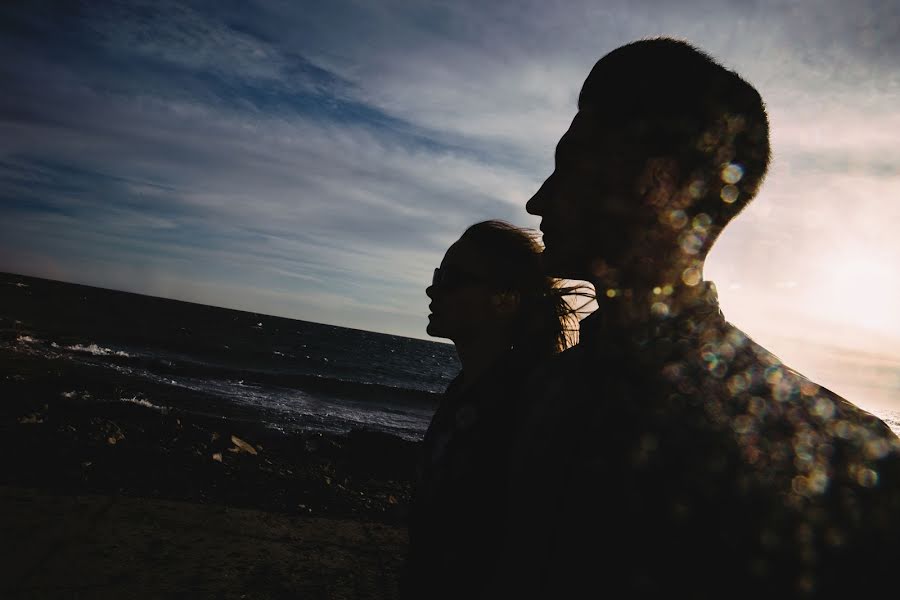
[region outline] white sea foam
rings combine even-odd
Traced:
[[[900,437],[900,411],[878,408],[870,411],[874,415],[879,417]]]
[[[148,408],[159,411],[164,414],[169,413],[169,407],[159,406],[154,404],[145,399],[134,396],[135,397],[128,398],[124,397],[120,398],[120,401],[127,402],[139,405]]]
[[[123,351],[115,351],[108,348],[102,347],[94,343],[92,343],[87,346],[76,344],[72,346],[67,346],[66,349],[74,351],[89,353],[98,356],[109,356],[111,355],[125,357],[130,357],[131,355]]]
[[[76,397],[77,396],[77,392],[73,390],[73,391],[66,392],[62,392],[61,395],[64,398],[71,399]]]
[[[39,342],[39,340],[30,336],[26,335],[21,335],[17,336],[17,342],[31,343],[35,343]]]

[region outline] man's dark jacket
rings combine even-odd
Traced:
[[[488,595],[513,598],[662,597],[734,598],[769,593],[774,597],[854,597],[891,584],[900,538],[900,441],[882,421],[790,369],[723,318],[711,283],[659,297],[665,307],[626,327],[610,318],[617,307],[601,303],[597,312],[582,323],[581,343],[538,371],[530,386],[530,412],[513,454],[505,561]]]

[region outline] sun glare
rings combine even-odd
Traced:
[[[872,329],[882,329],[889,314],[893,315],[898,294],[895,271],[887,263],[868,255],[857,252],[831,255],[822,261],[819,285],[815,286],[812,302],[811,311],[831,321],[856,325]]]

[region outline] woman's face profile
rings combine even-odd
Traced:
[[[430,336],[450,339],[456,343],[476,337],[484,331],[498,326],[498,317],[492,306],[493,289],[491,285],[494,279],[486,267],[484,256],[475,245],[462,238],[448,249],[440,266],[435,272],[432,284],[426,288],[426,294],[430,299],[427,332]]]

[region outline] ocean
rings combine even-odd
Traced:
[[[0,273],[0,349],[27,361],[32,369],[63,363],[77,381],[87,383],[58,391],[61,396],[96,402],[133,402],[152,410],[192,412],[257,422],[284,432],[303,430],[342,433],[355,429],[375,430],[413,441],[422,437],[436,407],[439,395],[460,369],[453,345],[54,281]],[[116,393],[91,389],[89,383],[103,379],[105,373],[117,381]]]
[[[439,396],[460,369],[451,344],[415,339],[17,275],[0,273],[0,354],[16,358],[32,372],[66,369],[71,385],[52,392],[82,402],[138,404],[151,411],[177,411],[258,423],[285,433],[300,431],[343,433],[356,429],[373,430],[409,440],[421,439],[436,408]],[[900,414],[896,411],[875,412],[899,433]]]

